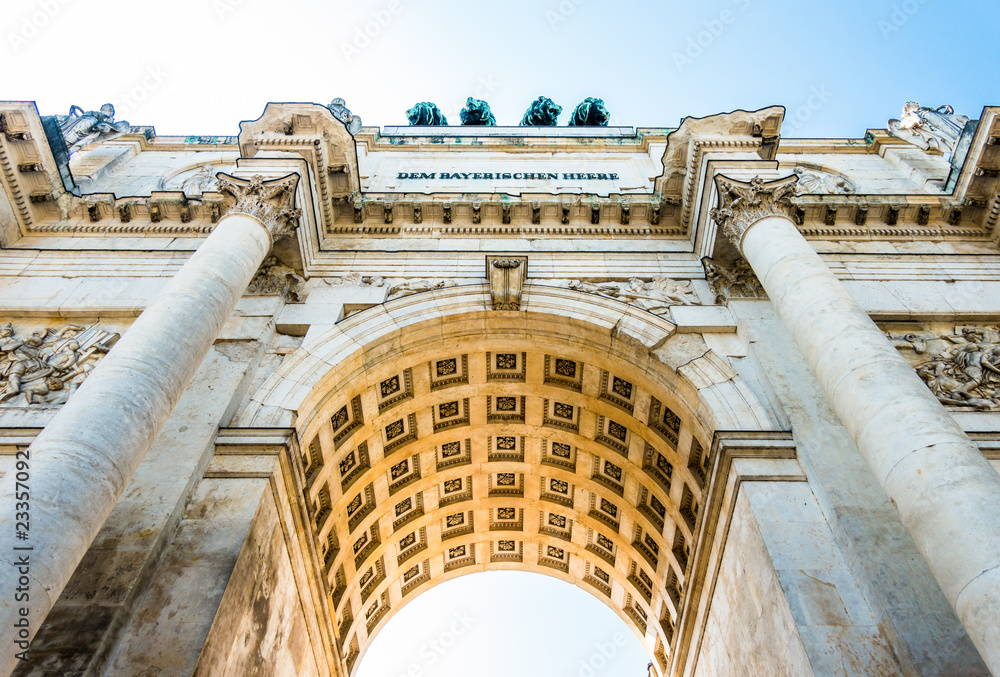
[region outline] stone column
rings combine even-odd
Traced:
[[[34,636],[110,512],[277,237],[290,230],[299,213],[291,207],[297,175],[266,183],[258,176],[248,182],[232,177],[220,178],[220,190],[229,196],[230,208],[207,239],[150,304],[30,446],[26,481],[16,486],[17,472],[11,472],[0,481],[0,553],[3,562],[28,561],[24,566],[0,566],[0,657],[0,674],[8,675],[18,663],[16,641],[26,618],[28,635]],[[15,494],[27,494],[28,530],[16,525]],[[26,591],[28,598],[15,598],[15,591]]]
[[[758,176],[748,184],[717,176],[720,206],[711,214],[753,268],[835,410],[907,529],[962,623],[993,674],[1000,675],[1000,476],[801,235],[791,217],[795,176],[765,184]]]

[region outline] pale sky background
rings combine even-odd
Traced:
[[[417,101],[435,101],[454,125],[467,96],[488,100],[500,124],[517,124],[530,101],[544,94],[563,106],[560,124],[587,95],[604,99],[616,126],[674,127],[682,118],[778,104],[787,108],[784,136],[862,138],[867,128],[883,128],[909,98],[927,106],[949,105],[975,119],[986,104],[999,104],[1000,3],[995,0],[839,0],[835,2],[728,0],[679,3],[630,0],[509,0],[489,3],[466,0],[283,0],[175,0],[158,4],[141,0],[6,0],[3,4],[0,100],[36,100],[41,114],[65,114],[72,103],[91,110],[110,100],[132,125],[153,125],[160,135],[237,135],[239,121],[258,118],[268,101],[310,101],[324,104],[339,96],[368,126],[406,124],[405,111]],[[647,658],[623,622],[589,594],[555,580],[527,574],[499,573],[470,576],[442,585],[419,597],[390,621],[361,665],[359,677],[398,677],[414,664],[420,669],[409,677],[506,676],[577,677],[581,662],[621,632],[629,641],[596,676],[644,677]],[[476,621],[430,666],[422,645],[447,632],[457,613],[470,609]]]

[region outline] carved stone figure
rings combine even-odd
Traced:
[[[576,107],[568,124],[571,126],[607,126],[610,118],[610,114],[605,107],[603,100],[591,97],[588,97]]]
[[[558,117],[562,110],[562,107],[556,104],[550,99],[546,97],[539,97],[537,100],[533,101],[525,113],[520,123],[520,126],[556,126]]]
[[[928,348],[928,339],[915,333],[908,333],[900,335],[894,334],[890,332],[883,332],[894,346],[900,349],[910,349],[919,354],[925,354]]]
[[[621,289],[620,283],[614,282],[601,283],[597,284],[576,280],[570,280],[567,285],[570,289],[583,292],[603,295],[616,299]]]
[[[329,286],[363,286],[382,287],[384,284],[384,278],[380,276],[363,276],[359,273],[350,273],[343,276],[324,279],[325,284]]]
[[[796,195],[811,194],[855,194],[855,188],[851,182],[839,176],[825,172],[807,169],[803,167],[794,167],[793,172],[798,178],[795,188]]]
[[[411,108],[407,110],[406,115],[411,126],[447,126],[448,123],[444,115],[436,104],[429,102],[419,102]]]
[[[204,165],[194,174],[184,179],[179,188],[187,195],[200,195],[204,192],[213,189],[217,181],[212,165]]]
[[[269,256],[263,263],[249,284],[246,293],[250,295],[280,295],[288,303],[302,303],[301,290],[305,280],[291,268],[279,262],[275,256]]]
[[[496,126],[496,121],[488,103],[482,100],[479,100],[469,96],[465,106],[460,113],[461,124],[468,126]]]
[[[887,332],[888,336],[899,349],[913,349],[915,354],[932,354],[930,359],[916,366],[917,373],[941,402],[946,405],[988,411],[1000,411],[1000,334],[995,327],[957,327],[952,334],[940,336],[908,333],[899,337]]]
[[[37,404],[60,404],[65,402],[93,369],[98,358],[112,347],[120,336],[95,327],[86,328],[76,325],[68,325],[61,329],[42,329],[31,332],[22,339],[16,339],[12,323],[0,324],[0,405]]]
[[[68,153],[72,154],[89,144],[99,140],[104,141],[120,136],[128,131],[130,124],[126,121],[114,121],[115,110],[112,104],[106,103],[97,111],[84,111],[80,106],[72,105],[67,116],[57,116],[57,121],[67,146]]]
[[[346,103],[344,99],[339,97],[334,99],[327,106],[336,119],[344,123],[348,131],[353,135],[360,131],[362,124],[361,118],[355,115],[346,107]]]
[[[392,300],[425,291],[447,288],[456,286],[458,284],[453,280],[440,280],[436,282],[428,279],[420,278],[421,279],[406,280],[390,287],[387,300]]]
[[[955,114],[953,108],[948,105],[940,106],[934,109],[923,107],[912,101],[904,103],[901,119],[889,119],[888,130],[891,135],[904,140],[925,150],[934,149],[946,154],[953,152],[961,134],[969,120],[967,116]]]
[[[766,292],[746,260],[741,258],[734,262],[732,266],[728,267],[707,257],[701,260],[706,273],[706,278],[715,296],[715,304],[726,304],[730,298],[766,298]]]
[[[694,292],[689,281],[679,281],[661,276],[655,276],[647,283],[638,278],[631,278],[627,283],[611,282],[597,284],[574,280],[569,281],[567,286],[574,290],[597,294],[623,301],[660,316],[667,315],[671,306],[680,305],[699,305],[700,301]]]

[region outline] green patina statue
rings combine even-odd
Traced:
[[[419,102],[406,112],[407,117],[411,126],[447,126],[448,123],[445,117],[436,104],[429,102]]]
[[[496,121],[487,102],[469,97],[466,103],[466,107],[461,110],[460,115],[462,125],[473,126],[496,126]]]
[[[571,126],[607,126],[609,121],[610,115],[604,105],[603,100],[591,97],[587,97],[584,101],[579,104],[574,111],[569,124]]]
[[[556,104],[550,99],[546,97],[540,97],[534,101],[525,113],[520,123],[520,126],[556,126],[558,115],[562,112],[562,107]]]

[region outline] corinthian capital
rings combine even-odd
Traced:
[[[301,210],[294,207],[294,192],[299,175],[293,174],[267,182],[258,174],[248,180],[220,173],[218,177],[218,191],[226,196],[226,213],[241,213],[253,216],[261,221],[275,240],[297,228]]]
[[[740,182],[718,174],[715,179],[719,197],[719,206],[711,211],[711,218],[722,227],[724,233],[741,252],[742,236],[750,226],[763,218],[779,215],[792,219],[794,207],[790,199],[794,194],[796,182],[799,178],[795,175],[765,183],[759,176],[753,178],[749,183]]]

